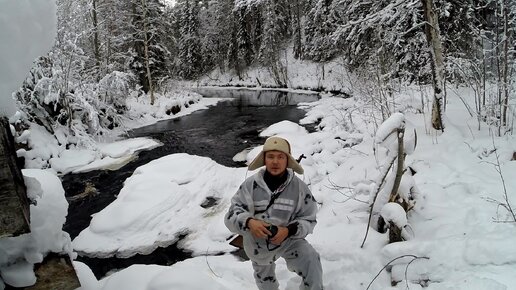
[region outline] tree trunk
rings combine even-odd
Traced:
[[[398,227],[398,226],[391,222],[389,222],[389,243],[393,243],[403,241],[402,233],[402,229]]]
[[[508,78],[509,71],[508,64],[509,60],[508,59],[509,34],[508,29],[508,1],[504,0],[503,3],[504,34],[504,42],[503,65],[503,88],[504,98],[502,106],[502,122],[501,126],[507,126],[507,113],[509,97]]]
[[[399,128],[397,129],[398,141],[398,151],[397,164],[395,180],[390,194],[390,198],[389,201],[391,202],[395,202],[398,191],[404,171],[405,152],[404,145],[404,133],[405,129],[403,128]]]
[[[441,40],[437,14],[432,0],[421,0],[423,5],[424,18],[426,22],[425,29],[428,44],[430,49],[430,53],[432,60],[432,69],[434,93],[434,101],[432,107],[432,125],[434,129],[444,131],[443,116],[444,78],[444,65]]]
[[[94,26],[93,30],[94,38],[93,43],[94,47],[95,65],[96,63],[97,74],[96,79],[97,77],[97,81],[99,81],[100,73],[100,51],[98,26],[97,13],[97,0],[92,0],[92,7],[93,5],[92,14],[93,26]]]
[[[502,104],[502,80],[501,57],[501,48],[500,33],[499,29],[500,25],[500,17],[499,8],[501,12],[499,0],[495,1],[495,29],[494,27],[495,35],[495,58],[494,56],[495,61],[497,82],[497,105],[499,111],[493,110],[495,115],[494,118],[501,120]],[[501,123],[497,125],[498,131],[497,133],[499,137],[501,133]]]
[[[303,49],[302,48],[302,44],[301,37],[302,39],[301,26],[301,9],[300,5],[299,0],[296,0],[294,4],[295,16],[294,14],[295,19],[294,28],[294,45],[293,50],[294,58],[297,59],[301,59],[303,58],[302,53]]]
[[[407,211],[407,207],[404,200],[400,204],[398,191],[400,186],[402,177],[404,173],[404,164],[406,153],[405,155],[404,142],[404,128],[397,128],[398,144],[398,154],[397,159],[396,174],[392,190],[391,191],[389,199],[389,202],[395,202],[399,204]],[[389,243],[392,243],[402,241],[403,239],[401,235],[402,231],[395,223],[389,222]]]
[[[26,192],[26,189],[20,167],[17,162],[14,139],[11,133],[9,123],[6,118],[1,118],[0,121],[0,237],[16,236],[22,234],[30,232],[29,223],[30,218],[29,203]]]
[[[112,39],[115,34],[115,26],[112,17],[107,17],[106,19],[107,35],[106,40],[105,67],[109,67],[111,63],[113,46],[112,48]],[[107,5],[108,5],[108,13],[110,14],[114,14],[114,3],[110,1]]]
[[[151,73],[150,67],[149,48],[149,44],[148,33],[146,13],[147,10],[146,5],[146,0],[141,0],[141,2],[143,10],[143,19],[142,19],[144,27],[144,50],[145,56],[146,76],[148,81],[150,94],[151,105],[154,105],[155,99],[154,95],[154,91]]]

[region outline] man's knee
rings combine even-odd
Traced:
[[[287,259],[301,259],[314,260],[312,259],[320,260],[320,258],[318,252],[313,248],[311,244],[306,241],[307,240],[301,239],[303,240],[298,240],[294,241],[292,245],[285,253],[284,258]]]
[[[300,288],[313,289],[322,289],[322,268],[319,253],[305,240],[298,240],[285,253],[284,257],[287,263],[287,266],[289,270],[294,272],[304,279]]]
[[[257,285],[260,290],[278,290],[279,284],[276,278],[275,271],[275,265],[274,263],[267,265],[260,265],[254,262],[253,263],[254,274],[255,280]]]

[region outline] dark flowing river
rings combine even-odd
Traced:
[[[231,98],[205,110],[201,110],[179,118],[162,121],[152,125],[136,129],[129,133],[129,137],[149,137],[159,140],[164,145],[152,150],[140,152],[138,158],[115,171],[101,170],[63,176],[62,181],[67,198],[84,192],[87,184],[95,189],[97,194],[69,202],[68,216],[64,228],[73,239],[89,225],[92,214],[100,211],[113,201],[123,186],[125,179],[132,175],[136,168],[158,158],[175,153],[185,153],[208,157],[225,166],[240,167],[246,164],[233,161],[234,155],[247,148],[262,144],[264,140],[258,136],[259,132],[270,125],[284,120],[288,120],[296,123],[305,115],[304,111],[297,108],[298,103],[315,101],[319,98],[318,94],[296,93],[268,90],[228,89],[198,89],[198,93],[206,97]],[[191,257],[189,253],[177,248],[177,243],[166,248],[159,248],[149,255],[137,255],[126,259],[112,258],[104,259],[81,257],[77,259],[87,264],[98,278],[105,276],[107,272],[128,267],[133,264],[147,264],[170,265],[178,261]],[[312,131],[312,126],[307,130]]]

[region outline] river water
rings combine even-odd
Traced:
[[[318,100],[318,94],[294,93],[266,90],[228,89],[199,89],[198,92],[205,97],[231,98],[220,102],[215,106],[176,119],[161,121],[152,125],[136,129],[129,133],[129,137],[150,137],[158,140],[164,145],[152,150],[140,152],[138,158],[115,171],[101,170],[63,176],[62,181],[67,197],[77,195],[84,191],[87,184],[95,188],[97,194],[75,201],[70,201],[67,219],[64,228],[73,239],[90,224],[91,215],[101,210],[114,200],[121,189],[126,178],[132,175],[136,168],[158,158],[175,153],[184,153],[209,157],[222,165],[236,167],[246,165],[233,161],[233,157],[244,149],[262,144],[264,140],[258,136],[259,132],[270,125],[285,120],[297,123],[306,113],[296,107],[299,102],[310,102]],[[127,267],[133,264],[147,264],[170,265],[178,261],[191,257],[189,253],[177,248],[177,243],[166,248],[160,248],[148,255],[137,255],[126,259],[112,258],[104,259],[81,257],[77,259],[86,263],[98,278],[105,276],[110,271]],[[312,131],[313,127],[308,126],[307,130]]]

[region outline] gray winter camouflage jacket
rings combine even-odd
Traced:
[[[317,204],[307,185],[296,176],[292,170],[288,168],[288,177],[284,184],[280,186],[276,192],[271,192],[264,180],[264,169],[245,180],[231,200],[231,205],[225,217],[225,224],[230,231],[242,235],[244,239],[244,250],[251,260],[259,264],[269,264],[277,259],[283,248],[294,239],[302,239],[312,232],[316,224],[316,220]],[[276,245],[268,244],[267,240],[253,237],[246,225],[246,220],[251,217],[261,220],[274,225],[286,227],[291,224],[297,223],[297,232],[292,235],[288,238],[278,247]],[[281,192],[272,205],[264,212],[263,212],[268,206],[272,196],[281,190]]]

